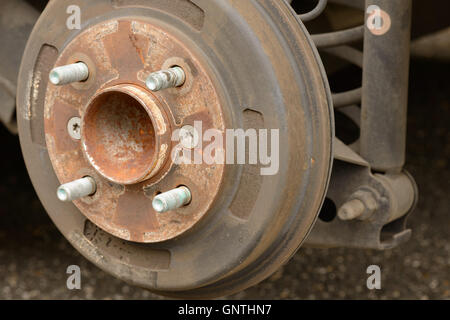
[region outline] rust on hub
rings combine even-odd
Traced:
[[[92,99],[85,111],[82,121],[82,144],[87,158],[93,167],[107,179],[119,184],[129,185],[144,181],[155,175],[161,168],[167,159],[170,140],[169,124],[166,116],[151,93],[146,90],[134,85],[117,85],[102,91]]]
[[[209,212],[219,193],[225,173],[225,165],[189,164],[175,164],[170,154],[178,143],[170,139],[176,130],[188,125],[193,126],[195,121],[202,121],[202,130],[215,129],[225,132],[226,125],[221,103],[207,63],[190,48],[195,48],[195,44],[187,45],[163,27],[141,20],[129,18],[111,20],[94,25],[78,35],[60,52],[54,67],[81,61],[88,65],[91,75],[86,81],[63,86],[49,85],[47,89],[44,112],[46,142],[52,164],[62,185],[88,175],[96,181],[97,189],[95,195],[74,201],[79,210],[91,221],[102,229],[119,238],[133,242],[152,243],[173,239],[191,229]],[[186,81],[182,86],[153,93],[145,87],[145,79],[153,72],[169,68],[175,65],[180,67],[186,72]],[[159,193],[174,189],[182,185],[188,187],[192,194],[192,200],[188,206],[160,214],[152,208],[152,199]],[[80,117],[82,121],[81,140],[73,139],[67,131],[67,122],[74,117]],[[194,151],[202,153],[202,149]]]

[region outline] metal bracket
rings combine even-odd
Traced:
[[[417,187],[412,177],[407,173],[389,174],[373,173],[369,164],[348,146],[336,138],[335,145],[335,161],[329,189],[327,199],[333,202],[336,208],[335,217],[332,221],[326,222],[319,219],[307,240],[305,245],[325,247],[347,247],[381,249],[380,250],[392,248],[408,240],[411,235],[411,230],[406,228],[407,217],[416,205],[418,194]],[[343,220],[337,216],[337,211],[354,198],[354,194],[361,190],[371,190],[378,195],[376,199],[377,203],[376,208],[369,216],[347,220]]]

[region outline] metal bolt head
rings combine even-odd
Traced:
[[[77,117],[73,117],[68,121],[67,128],[70,137],[76,140],[80,140],[81,138],[81,118]]]

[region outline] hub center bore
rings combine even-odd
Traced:
[[[101,91],[89,102],[82,120],[82,143],[84,152],[92,166],[105,178],[116,183],[128,185],[144,181],[154,176],[165,162],[167,155],[169,131],[169,126],[166,117],[157,100],[146,90],[135,85],[118,85]]]

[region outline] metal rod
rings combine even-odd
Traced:
[[[363,84],[361,123],[361,131],[360,150],[361,154],[371,165],[373,169],[385,172],[390,171],[399,172],[403,166],[405,159],[407,111],[410,41],[412,4],[410,0],[366,0],[366,6],[378,6],[373,8],[379,8],[384,16],[383,23],[390,17],[391,25],[384,34],[378,35],[372,30],[366,27],[364,47]]]
[[[312,38],[315,44],[318,48],[324,48],[343,45],[344,44],[351,43],[362,40],[364,36],[364,26],[360,26],[344,30],[326,33],[312,35]]]
[[[356,104],[360,104],[361,102],[362,89],[361,88],[357,88],[349,91],[347,91],[340,93],[336,93],[332,95],[333,103],[334,108],[339,108],[347,106]]]
[[[319,0],[315,8],[312,10],[304,14],[300,14],[299,16],[302,21],[307,22],[305,21],[310,21],[320,16],[327,6],[328,0]]]
[[[323,49],[323,51],[334,56],[349,62],[361,68],[363,67],[363,52],[354,48],[349,46],[343,45],[343,46],[327,48]]]

